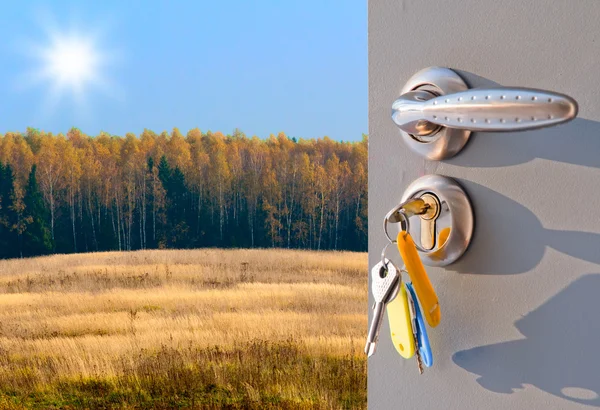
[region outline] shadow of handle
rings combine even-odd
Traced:
[[[597,372],[600,367],[600,355],[596,354],[600,338],[600,321],[596,320],[595,313],[599,311],[600,274],[594,273],[581,276],[558,293],[514,323],[516,328],[523,336],[517,339],[475,347],[454,353],[453,362],[475,376],[476,380],[481,387],[497,393],[512,394],[528,385],[532,385],[543,391],[570,401],[591,406],[600,407],[600,379]]]
[[[571,231],[546,229],[546,244],[554,249],[573,257],[594,263],[600,264],[600,234],[592,232]]]

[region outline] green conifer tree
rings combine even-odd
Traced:
[[[165,156],[163,156],[159,164],[159,178],[167,194],[166,207],[167,222],[166,227],[166,236],[168,247],[184,248],[189,246],[189,227],[186,221],[186,211],[188,196],[188,190],[185,181],[185,176],[179,167],[171,168]]]
[[[0,224],[1,228],[0,235],[0,258],[13,258],[19,256],[19,240],[16,228],[18,221],[18,215],[13,206],[14,190],[14,177],[12,169],[10,165],[5,165],[0,168]]]
[[[44,201],[37,182],[36,173],[36,165],[34,165],[31,170],[28,180],[28,185],[24,196],[25,210],[25,217],[30,219],[30,223],[24,234],[23,243],[23,256],[29,256],[42,255],[51,253],[53,246],[51,234],[50,230],[48,226],[49,212]]]

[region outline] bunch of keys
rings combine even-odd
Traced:
[[[423,200],[412,200],[392,210],[386,217],[384,228],[390,242],[383,250],[381,261],[372,268],[372,292],[376,302],[374,307],[375,311],[369,332],[365,352],[370,356],[374,353],[379,331],[383,320],[383,311],[387,310],[393,344],[400,355],[407,359],[416,355],[419,374],[423,374],[423,365],[430,368],[434,362],[425,325],[425,320],[432,327],[437,327],[441,318],[441,312],[437,296],[429,279],[417,251],[417,247],[408,231],[408,215],[423,215],[428,209]],[[395,243],[405,266],[401,271],[389,259],[385,258],[385,252],[390,243]],[[404,222],[394,242],[387,233],[387,222]],[[444,243],[450,232],[444,229],[439,236],[439,241]],[[407,273],[412,283],[403,283],[401,273]]]

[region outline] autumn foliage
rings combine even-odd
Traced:
[[[0,137],[0,257],[32,256],[41,254],[162,248],[222,247],[277,247],[319,249],[365,250],[367,241],[367,136],[360,142],[338,142],[327,138],[312,140],[289,138],[282,133],[267,139],[249,138],[237,130],[231,136],[192,129],[184,137],[178,129],[158,134],[146,129],[138,136],[128,133],[124,138],[103,133],[90,137],[74,127],[65,135],[55,135],[30,128],[24,133],[7,133]]]

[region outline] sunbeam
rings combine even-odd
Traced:
[[[75,109],[82,113],[89,113],[88,101],[92,92],[99,92],[113,98],[120,99],[117,90],[106,77],[105,73],[108,66],[115,61],[115,54],[108,53],[99,44],[99,31],[64,29],[50,20],[45,22],[42,28],[45,35],[44,40],[33,43],[29,41],[21,50],[34,59],[34,65],[32,69],[22,75],[18,84],[20,89],[41,86],[46,86],[46,92],[42,98],[42,108],[44,115],[52,115],[66,100],[75,103]]]

